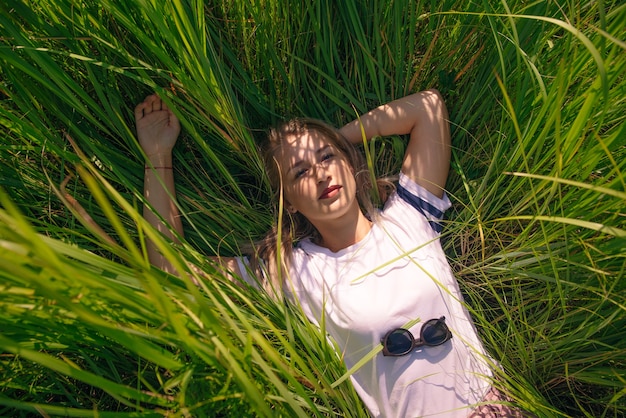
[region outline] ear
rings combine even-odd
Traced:
[[[285,206],[285,207],[290,214],[294,214],[298,212],[298,210],[292,205],[288,203]]]

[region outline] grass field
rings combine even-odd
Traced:
[[[367,416],[332,345],[292,307],[272,300],[261,292],[230,286],[204,258],[213,254],[231,255],[271,227],[276,211],[256,147],[268,127],[289,116],[311,116],[339,125],[374,106],[409,93],[434,87],[443,92],[452,123],[453,159],[447,190],[454,204],[447,217],[443,243],[485,345],[504,370],[503,384],[517,403],[540,417],[626,417],[626,25],[626,5],[619,1],[505,1],[283,0],[156,0],[0,0],[0,416],[302,416]],[[154,90],[164,97],[182,121],[184,133],[175,150],[177,188],[186,231],[186,240],[176,247],[162,240],[141,217],[144,158],[134,135],[133,106]],[[371,142],[372,169],[378,176],[397,172],[405,141],[394,137]],[[150,267],[144,250],[150,236],[182,273],[178,279]],[[198,266],[210,280],[185,267],[190,262]]]

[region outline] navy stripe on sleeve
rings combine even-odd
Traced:
[[[398,196],[408,203],[425,216],[433,230],[440,234],[444,227],[437,221],[433,219],[439,220],[443,218],[444,212],[422,199],[412,194],[406,189],[398,184],[397,191]]]

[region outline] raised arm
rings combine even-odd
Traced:
[[[443,98],[437,90],[427,90],[398,99],[374,109],[342,127],[341,132],[354,144],[362,143],[362,136],[361,127],[365,130],[365,135],[368,140],[376,136],[401,135],[409,134],[410,138],[406,150],[401,171],[417,183],[437,196],[442,197],[449,170],[450,158],[450,136],[448,114]]]
[[[138,140],[147,157],[145,169],[144,193],[147,203],[144,207],[143,214],[145,219],[154,227],[165,236],[177,242],[177,235],[183,237],[183,229],[179,211],[176,204],[173,170],[172,150],[180,132],[180,125],[178,119],[157,95],[150,95],[135,108],[135,115]],[[173,268],[167,260],[157,249],[152,241],[148,240],[147,245],[148,256],[151,263],[155,266],[167,272],[174,273]],[[174,234],[167,225],[171,226],[175,230]],[[159,217],[163,217],[164,223]]]
[[[175,242],[179,241],[176,237],[183,237],[183,228],[179,211],[176,202],[175,186],[173,172],[173,164],[172,151],[180,132],[180,124],[178,119],[162,100],[156,95],[150,95],[135,108],[136,125],[138,140],[147,157],[144,184],[144,193],[147,203],[144,207],[143,214],[145,219],[162,234]],[[150,262],[156,267],[173,274],[177,273],[168,261],[157,249],[153,242],[148,240],[146,245]],[[236,258],[215,256],[209,258],[220,266],[223,274],[232,277],[231,272],[240,277],[241,273]]]

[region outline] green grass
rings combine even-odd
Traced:
[[[360,401],[348,383],[335,384],[346,372],[329,342],[294,309],[253,290],[233,288],[203,259],[207,254],[236,254],[239,246],[263,235],[274,218],[267,182],[255,146],[268,127],[284,117],[306,115],[339,125],[375,105],[425,88],[438,87],[448,103],[453,131],[453,166],[447,188],[453,202],[445,228],[444,245],[486,346],[505,371],[504,384],[517,402],[539,416],[620,417],[626,414],[626,177],[626,28],[626,7],[618,1],[579,2],[359,1],[243,1],[205,2],[87,1],[79,6],[70,0],[2,1],[0,7],[0,416],[366,416]],[[186,242],[175,248],[159,239],[141,217],[143,158],[134,134],[132,107],[154,90],[164,97],[182,120],[184,131],[175,151],[179,203],[185,216]],[[384,137],[372,146],[377,174],[397,171],[403,141]],[[185,273],[176,279],[148,266],[144,243],[147,236],[159,241],[168,258]],[[195,263],[212,279],[193,284],[199,273],[186,270],[186,260]]]

